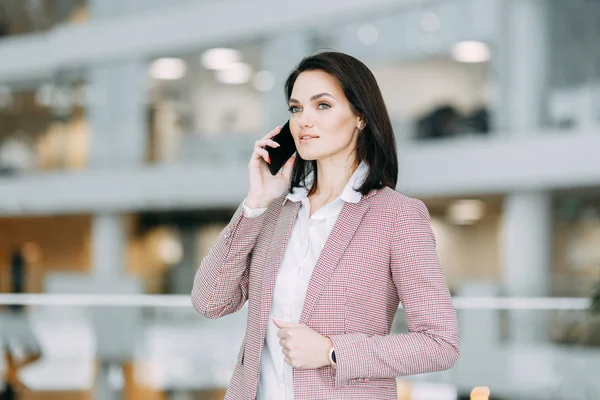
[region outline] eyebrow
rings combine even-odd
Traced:
[[[324,92],[312,96],[310,99],[310,101],[314,101],[322,97],[330,97],[333,99],[335,99],[335,97],[328,93]],[[291,98],[289,100],[290,103],[300,103],[298,100]]]

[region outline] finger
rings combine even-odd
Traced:
[[[263,148],[267,146],[273,147],[275,148],[280,147],[280,144],[275,141],[271,139],[262,139],[255,142],[256,147],[257,146]]]
[[[265,162],[269,163],[269,155],[268,151],[260,147],[255,147],[254,152],[254,158],[257,159],[263,158]]]
[[[274,323],[278,328],[282,329],[290,327],[293,327],[294,324],[293,323],[282,321],[274,318],[272,319]]]
[[[273,318],[273,321],[277,327],[278,326],[281,329],[287,329],[288,331],[288,336],[291,336],[292,329],[295,328],[302,328],[307,326],[299,323],[291,322],[289,322],[280,320]]]
[[[292,366],[292,362],[290,358],[286,356],[284,360],[285,360],[285,361],[288,365]]]
[[[280,132],[282,127],[280,126],[279,126],[274,129],[266,134],[262,139],[269,139],[275,136]]]

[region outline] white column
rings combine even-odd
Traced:
[[[500,44],[502,50],[499,55],[504,58],[497,62],[501,68],[502,84],[506,89],[502,98],[501,115],[506,118],[505,128],[508,137],[517,140],[522,137],[538,134],[545,117],[548,68],[548,20],[546,0],[511,0],[506,2],[504,12],[505,42]],[[552,219],[551,194],[540,191],[509,193],[505,196],[502,245],[504,290],[507,296],[545,296],[549,295],[552,266],[551,247],[553,228]],[[512,341],[523,342],[543,340],[547,337],[545,321],[547,316],[544,311],[515,311],[509,313],[509,334]]]
[[[490,93],[489,105],[490,111],[490,127],[492,132],[496,135],[502,135],[506,136],[508,133],[508,100],[507,93],[509,89],[508,74],[509,65],[508,64],[510,52],[509,49],[509,35],[507,31],[508,25],[510,4],[509,0],[496,3],[497,30],[495,33],[496,41],[491,47],[492,56],[490,62],[490,69],[493,73],[489,73]]]
[[[552,219],[551,196],[548,192],[527,192],[513,193],[506,196],[504,206],[502,242],[504,291],[506,296],[517,297],[541,297],[549,295],[551,279],[552,256],[551,249],[553,226]],[[547,315],[545,311],[514,311],[509,313],[510,339],[519,342],[529,342],[547,339],[547,328],[545,322]]]
[[[112,169],[116,175],[123,168],[136,167],[145,161],[147,149],[148,126],[147,119],[147,62],[142,59],[107,60],[92,66],[89,71],[90,89],[90,96],[87,113],[91,134],[90,159],[88,164],[90,169]],[[124,271],[127,241],[124,217],[117,213],[101,213],[93,216],[91,238],[91,255],[92,279],[99,290],[109,293],[125,279]],[[122,337],[114,337],[102,331],[103,325],[100,321],[110,321],[109,324],[118,325],[119,318],[130,322],[135,316],[135,312],[131,315],[122,316],[114,310],[107,310],[108,313],[94,313],[99,341],[98,346],[98,357],[103,360],[97,379],[94,397],[98,399],[116,399],[121,397],[120,390],[110,384],[110,363],[114,362],[118,365],[123,360],[113,360],[115,352],[126,353],[119,350],[123,346],[132,346],[129,341],[123,344]],[[96,20],[111,19],[135,11],[142,3],[136,0],[107,1],[103,0],[89,0],[89,8],[92,19]]]
[[[313,51],[310,44],[310,39],[307,33],[303,31],[298,31],[294,32],[286,32],[268,39],[265,43],[261,58],[261,68],[270,72],[274,75],[275,81],[275,86],[269,91],[264,94],[265,126],[263,131],[267,132],[279,125],[283,125],[289,118],[289,114],[284,91],[284,84],[289,74],[300,61],[305,57],[312,54]]]
[[[515,135],[534,134],[536,129],[540,127],[545,117],[547,106],[547,93],[549,69],[549,40],[548,27],[549,17],[547,0],[507,0],[498,4],[498,17],[501,22],[497,36],[498,40],[493,47],[492,61],[492,91],[491,110],[493,129],[504,135]]]
[[[92,273],[94,277],[107,282],[109,285],[111,279],[118,279],[123,276],[123,269],[125,261],[126,239],[126,235],[124,219],[120,214],[103,213],[94,215],[92,222],[91,243]]]
[[[87,112],[91,130],[91,139],[89,169],[114,169],[116,175],[120,169],[134,167],[143,163],[146,155],[147,132],[146,109],[145,103],[146,93],[145,87],[146,75],[144,63],[140,61],[122,61],[118,63],[94,66],[90,74],[92,95]],[[111,276],[117,278],[122,275],[125,253],[125,243],[124,222],[119,214],[98,214],[93,216],[92,231],[92,266],[93,274],[109,281]]]
[[[90,102],[87,112],[91,133],[90,160],[90,168],[114,168],[134,166],[144,162],[147,150],[148,125],[147,120],[147,66],[144,60],[121,60],[116,62],[92,66],[90,73]]]
[[[113,60],[92,66],[89,74],[90,80],[90,100],[86,111],[90,126],[91,138],[89,169],[115,169],[115,174],[119,173],[119,169],[138,166],[144,162],[147,149],[148,126],[147,119],[147,63],[143,60]],[[119,277],[122,273],[125,253],[125,236],[122,216],[115,214],[101,214],[93,216],[92,231],[92,262],[93,274],[107,279],[111,276]],[[94,19],[112,18],[129,11],[138,4],[132,0],[122,0],[118,2],[101,0],[91,0],[90,5],[90,13]]]
[[[549,16],[547,12],[547,0],[512,0],[508,5],[507,33],[508,59],[506,65],[508,70],[507,85],[507,98],[506,105],[508,109],[509,125],[511,132],[518,130],[520,135],[531,133],[541,126],[545,117],[547,98],[546,93],[548,85],[549,39],[548,28]]]
[[[505,268],[504,277],[510,284],[507,288],[508,292],[515,295],[542,296],[547,293],[550,279],[548,266],[551,262],[551,233],[552,229],[551,206],[551,197],[547,192],[521,192],[517,195],[508,196],[505,202],[504,218],[503,222],[504,258],[505,263],[512,268]]]

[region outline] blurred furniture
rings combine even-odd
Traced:
[[[417,122],[417,139],[432,139],[445,138],[455,136],[458,131],[458,126],[460,118],[456,109],[450,105],[445,105],[435,109],[421,118]]]
[[[0,393],[0,399],[5,400],[15,399],[16,393],[26,390],[27,388],[21,381],[19,377],[19,373],[21,369],[33,363],[41,358],[41,350],[37,339],[32,330],[26,315],[20,311],[8,310],[3,310],[0,313],[0,347],[4,360],[4,375],[3,380],[5,383],[4,389]]]
[[[455,137],[467,135],[482,135],[490,132],[489,113],[487,109],[483,107],[478,108],[467,114],[462,114],[452,105],[447,105],[439,106],[418,119],[416,123],[416,136],[417,140],[437,139]]]

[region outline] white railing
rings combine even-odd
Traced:
[[[191,296],[187,295],[155,295],[133,294],[129,295],[119,294],[0,294],[0,305],[60,306],[81,306],[140,307],[192,307]],[[542,297],[464,297],[453,297],[453,302],[456,309],[471,310],[585,310],[590,307],[590,299],[584,298],[568,297],[564,298]]]

